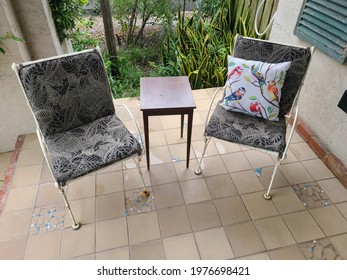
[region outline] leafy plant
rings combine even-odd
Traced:
[[[76,26],[76,23],[81,20],[81,19],[85,14],[84,6],[88,3],[88,0],[48,0],[51,8],[53,21],[54,21],[57,32],[60,42],[67,38],[69,38],[71,33]]]
[[[166,27],[171,26],[174,15],[173,10],[173,6],[172,1],[168,0],[113,0],[113,11],[115,18],[119,21],[122,30],[123,36],[127,38],[127,43],[128,45],[132,43],[137,44],[143,37],[145,28],[149,23],[150,20],[152,24],[166,23],[163,25]]]
[[[24,42],[25,41],[21,38],[17,37],[12,33],[8,32],[7,31],[5,35],[0,35],[0,42],[5,40],[10,39],[20,42]],[[0,45],[0,53],[5,54],[6,52],[6,50],[2,47]]]
[[[70,34],[70,37],[74,51],[79,51],[87,49],[97,47],[100,43],[100,41],[94,37],[93,36],[90,31],[94,26],[95,23],[91,17],[87,18],[84,18],[79,21],[74,32]]]
[[[212,10],[218,6],[217,10],[213,12],[213,16],[205,19],[200,15],[200,11],[196,10],[192,17],[188,20],[183,20],[179,13],[179,18],[176,30],[176,34],[172,33],[163,45],[162,50],[163,64],[160,68],[172,70],[172,66],[177,66],[180,75],[185,75],[189,77],[190,84],[193,89],[222,86],[225,80],[227,72],[227,55],[232,54],[235,34],[238,34],[250,37],[256,37],[254,29],[254,17],[251,16],[257,6],[253,4],[258,1],[251,2],[246,0],[230,0],[220,1],[214,0],[211,5]],[[266,38],[265,34],[262,38]]]

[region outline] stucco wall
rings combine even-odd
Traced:
[[[304,87],[302,89],[299,103],[300,109],[300,117],[312,130],[329,150],[335,154],[346,166],[347,164],[347,147],[346,143],[347,135],[347,114],[337,107],[337,105],[347,87],[347,65],[342,65],[320,51],[316,49],[311,61],[310,68],[306,78]],[[299,45],[308,46],[307,43],[297,38],[293,33],[295,26],[303,1],[304,0],[280,0],[275,20],[271,31],[270,40]]]
[[[52,56],[62,53],[62,49],[58,42],[52,20],[47,15],[47,0],[34,0],[30,1],[14,0],[0,0],[0,34],[11,32],[27,41],[24,43],[18,43],[12,40],[5,40],[0,43],[7,51],[5,55],[0,54],[0,153],[13,150],[18,136],[21,135],[35,132],[35,126],[33,118],[14,72],[11,68],[13,62],[20,63],[31,59],[35,59]],[[13,11],[13,15],[9,11]],[[17,33],[22,33],[20,36]]]

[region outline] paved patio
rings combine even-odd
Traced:
[[[295,132],[287,158],[281,166],[275,181],[272,201],[264,201],[263,194],[268,185],[275,161],[271,156],[218,140],[212,140],[203,163],[203,175],[197,177],[194,172],[203,147],[202,133],[209,102],[214,89],[193,91],[197,106],[194,115],[190,168],[186,169],[185,155],[186,151],[185,137],[180,139],[180,116],[150,117],[150,140],[151,168],[148,172],[144,156],[141,164],[146,182],[150,187],[151,195],[148,199],[138,198],[141,180],[132,161],[126,161],[121,165],[115,165],[70,183],[66,189],[76,218],[84,224],[79,231],[73,231],[61,197],[53,184],[35,134],[25,135],[23,143],[18,144],[19,157],[13,165],[14,171],[7,198],[0,217],[0,259],[206,259],[347,259],[347,191],[301,137]],[[117,100],[128,105],[142,128],[142,120],[138,98]],[[13,154],[4,152],[0,157],[0,176],[4,175]],[[133,125],[124,110],[118,112],[130,130],[135,131]],[[259,168],[261,172],[259,177],[254,170]]]

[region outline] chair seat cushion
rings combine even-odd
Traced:
[[[45,140],[50,154],[52,158],[53,175],[59,183],[65,183],[70,180],[74,179],[126,158],[135,154],[141,154],[141,147],[139,143],[116,115],[108,115],[108,116],[100,118],[88,124],[66,131],[46,136]]]
[[[220,106],[216,106],[214,111],[205,130],[206,135],[227,141],[267,150],[277,152],[281,155],[285,149],[286,145],[285,136],[286,138],[286,122],[284,117],[280,117],[278,123],[261,118],[259,118],[236,112],[226,111]]]

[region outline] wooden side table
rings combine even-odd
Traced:
[[[196,106],[190,85],[187,76],[180,76],[178,77],[148,77],[140,79],[140,109],[143,113],[144,130],[147,165],[148,171],[150,167],[149,144],[149,133],[148,118],[149,116],[164,115],[181,115],[181,137],[183,137],[183,131],[184,115],[188,114],[187,151],[187,169],[189,166],[189,162],[191,142],[193,115],[193,111],[196,107]]]

